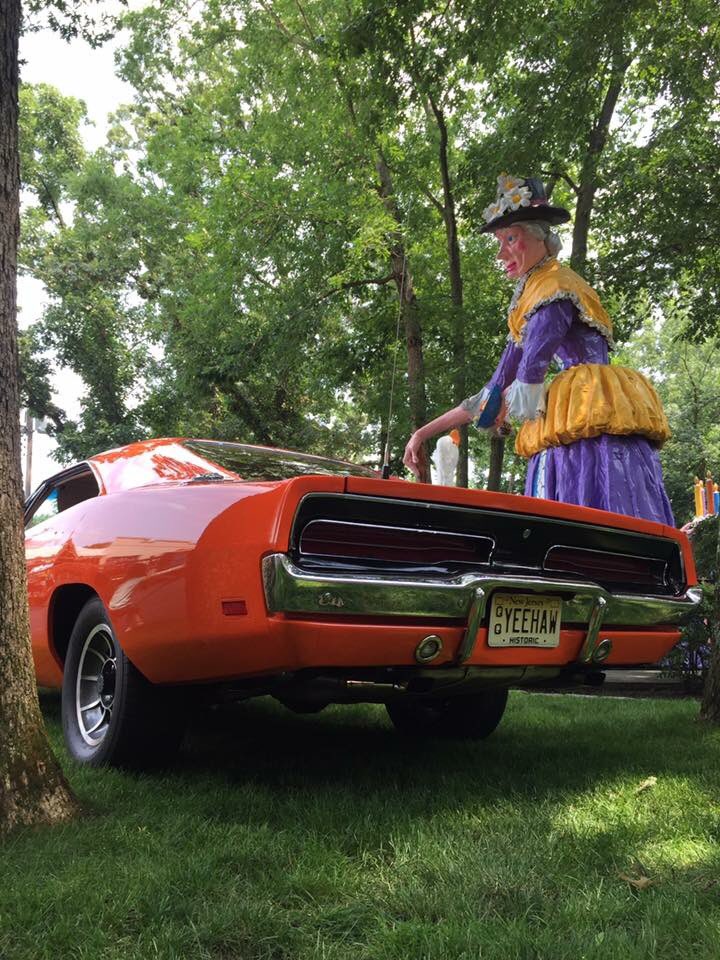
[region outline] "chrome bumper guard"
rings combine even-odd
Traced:
[[[267,555],[263,560],[263,576],[266,602],[270,613],[291,613],[326,616],[411,617],[466,620],[467,628],[456,661],[464,664],[470,657],[492,593],[497,590],[561,595],[563,599],[563,623],[585,625],[587,636],[578,658],[579,663],[592,663],[601,627],[615,624],[625,627],[675,626],[681,623],[696,609],[702,598],[700,587],[690,587],[682,596],[666,597],[613,594],[596,584],[532,577],[470,573],[450,578],[401,578],[380,574],[346,572],[336,574],[308,572],[293,564],[286,554]]]

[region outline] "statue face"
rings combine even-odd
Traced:
[[[519,278],[547,254],[544,242],[536,237],[521,226],[510,226],[493,231],[500,245],[497,257],[503,264],[507,276],[513,278]]]

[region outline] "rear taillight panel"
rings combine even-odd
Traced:
[[[549,573],[562,573],[594,579],[599,582],[611,584],[618,587],[643,588],[652,594],[667,587],[667,561],[644,556],[616,554],[604,551],[576,547],[555,546],[548,551],[542,568]]]
[[[291,531],[290,553],[295,561],[314,570],[319,567],[384,570],[389,574],[424,570],[444,575],[478,571],[556,577],[596,583],[612,591],[640,595],[681,595],[687,584],[680,544],[674,539],[627,530],[561,519],[478,508],[349,494],[310,494],[301,501]]]
[[[408,565],[427,565],[484,564],[489,563],[493,545],[492,539],[483,536],[438,530],[418,529],[319,519],[315,519],[304,525],[298,541],[301,556],[319,558],[324,557],[351,560],[362,559]]]

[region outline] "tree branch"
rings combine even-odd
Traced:
[[[61,230],[66,228],[66,224],[53,195],[52,192],[41,174],[38,173],[38,177],[51,204]]]
[[[299,0],[295,0],[295,3],[299,11],[306,28],[308,32],[309,38],[312,40],[316,35],[310,23],[303,7]]]
[[[438,21],[443,21],[448,12],[454,1],[455,0],[447,0],[444,9],[433,16],[430,21],[426,24],[426,28],[432,37],[436,25],[439,27]]]
[[[597,174],[599,162],[607,141],[613,114],[624,83],[626,73],[634,57],[619,48],[613,53],[611,76],[605,94],[598,118],[590,131],[586,153],[583,159],[573,232],[573,240],[570,264],[573,269],[582,271],[586,261],[589,228],[595,195],[598,185]]]
[[[327,291],[316,298],[313,302],[314,305],[327,299],[341,291],[373,285],[386,285],[394,280],[393,273],[387,276],[375,278],[366,278],[359,280],[351,281],[347,281],[338,286]]]
[[[570,187],[577,196],[580,192],[578,186],[571,178],[568,174],[560,171],[552,170],[541,171],[542,178],[553,179],[556,181],[560,179],[564,180]],[[550,193],[553,192],[551,188]]]
[[[266,0],[259,0],[260,5],[265,11],[274,21],[279,31],[292,43],[310,52],[314,52],[311,46],[307,43],[301,37],[294,33],[288,28],[280,17],[275,11],[271,3],[267,3]]]
[[[430,190],[430,189],[420,184],[419,188],[422,193],[433,205],[444,218],[445,216],[445,209],[443,205],[434,195]]]
[[[261,276],[258,272],[250,268],[247,268],[247,273],[257,281],[268,288],[273,291],[277,291],[278,287],[277,286]]]

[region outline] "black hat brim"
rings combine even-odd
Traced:
[[[567,209],[547,205],[521,207],[516,210],[508,212],[492,220],[481,228],[480,233],[488,233],[509,226],[514,223],[538,220],[544,221],[552,225],[557,225],[567,222],[571,216]]]

